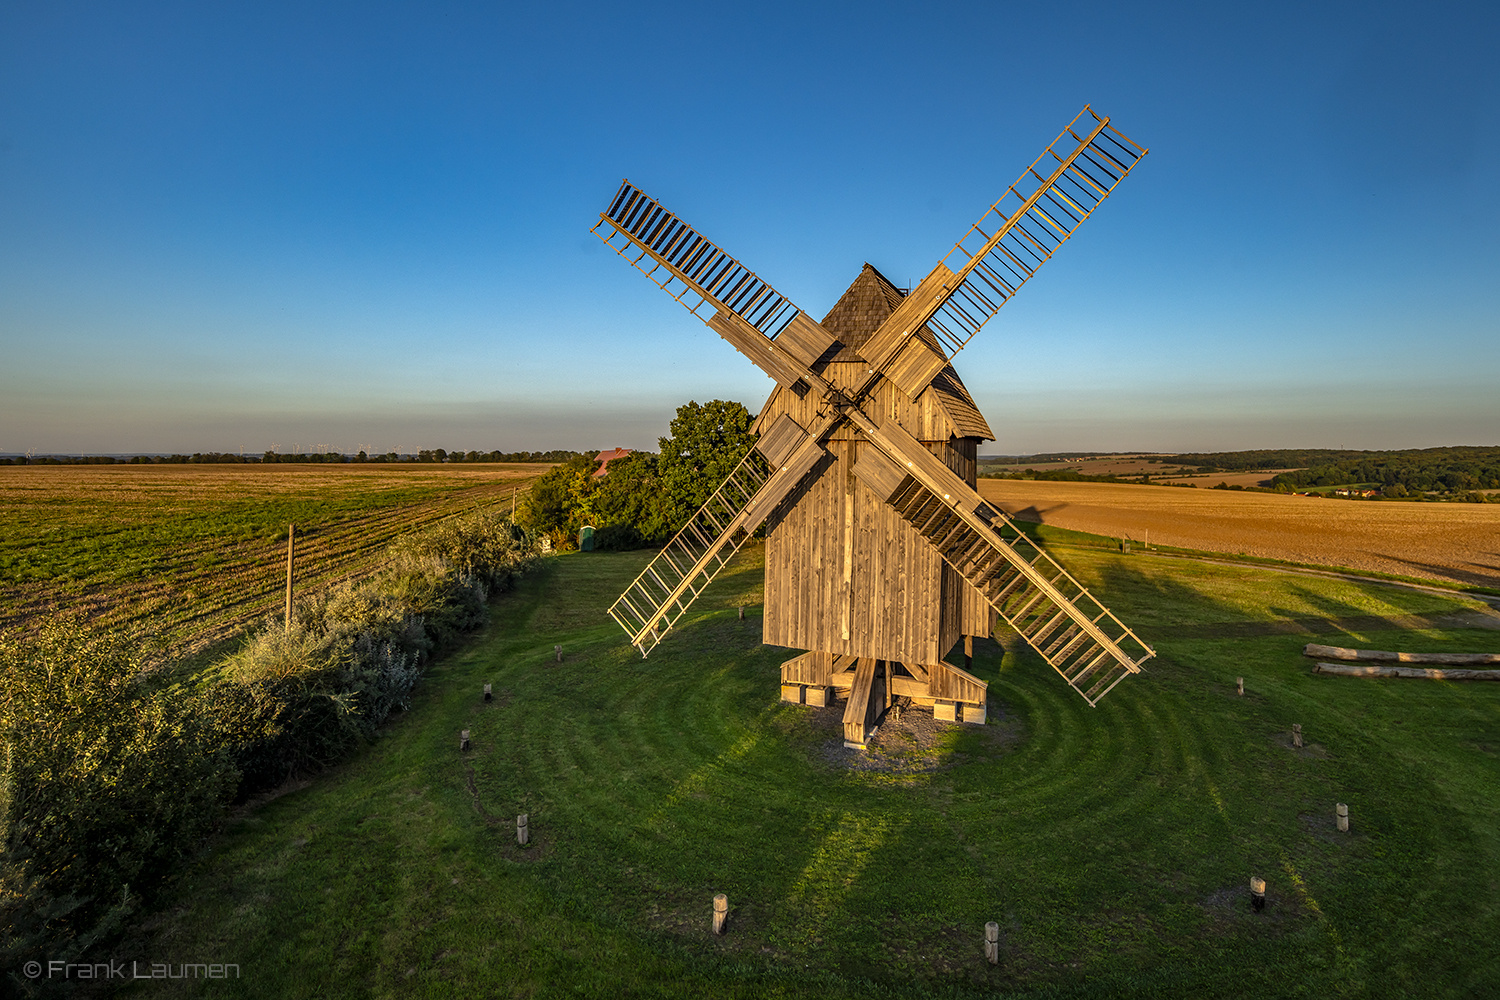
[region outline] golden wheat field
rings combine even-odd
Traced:
[[[411,464],[327,465],[318,464],[26,466],[0,467],[0,627],[24,628],[51,612],[77,613],[106,624],[149,628],[184,652],[200,651],[235,635],[257,619],[280,608],[284,593],[287,524],[297,524],[296,576],[298,593],[309,593],[368,572],[385,546],[398,534],[477,507],[509,506],[514,492],[523,492],[550,466],[533,464]]]
[[[1100,483],[980,479],[979,492],[1016,518],[1091,533],[1164,545],[1500,588],[1500,504],[1383,502],[1339,500],[1290,495]]]

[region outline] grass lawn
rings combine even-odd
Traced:
[[[493,626],[430,672],[412,709],[346,766],[238,816],[178,885],[172,903],[120,952],[127,962],[238,963],[239,980],[132,984],[134,994],[274,997],[501,996],[1476,996],[1500,990],[1500,685],[1315,677],[1300,652],[1304,642],[1405,650],[1496,650],[1500,633],[1451,627],[1442,617],[1475,605],[1458,597],[1064,545],[1052,551],[1161,654],[1092,710],[1013,635],[977,645],[974,672],[990,682],[990,724],[943,729],[940,769],[908,777],[848,770],[828,762],[832,731],[814,724],[814,709],[778,704],[778,664],[791,653],[759,645],[760,547],[750,546],[646,662],[602,612],[645,562],[648,553],[563,555],[496,602]],[[729,933],[709,933],[713,893],[729,895]],[[1001,964],[983,962],[983,924],[1001,924]],[[1267,911],[1250,912],[1247,882],[1255,874],[1269,882]],[[1334,803],[1349,803],[1352,831],[1334,831]],[[516,845],[514,817],[530,814],[531,845]],[[1301,723],[1308,746],[1291,748],[1291,724]],[[473,752],[458,753],[459,729],[472,730]],[[482,682],[494,683],[495,702],[480,701]]]

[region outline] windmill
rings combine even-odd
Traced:
[[[846,745],[861,747],[894,697],[908,696],[948,721],[984,722],[987,684],[945,658],[963,636],[967,668],[974,636],[990,635],[997,615],[1015,629],[1092,706],[1155,652],[975,489],[977,445],[994,436],[949,362],[1095,209],[1146,152],[1087,106],[917,286],[904,294],[869,265],[820,324],[751,271],[625,180],[592,231],[775,380],[776,387],[755,422],[756,443],[716,491],[609,609],[643,656],[648,655],[759,525],[767,525],[764,642],[808,651],[781,665],[782,700],[823,706],[848,687],[843,723]]]

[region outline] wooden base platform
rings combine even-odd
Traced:
[[[838,655],[814,650],[785,662],[781,668],[781,701],[818,707],[833,705],[838,690],[848,689],[843,721],[846,746],[862,749],[896,697],[908,697],[916,704],[933,707],[936,719],[982,725],[986,720],[987,684],[962,669],[946,662],[924,665]]]

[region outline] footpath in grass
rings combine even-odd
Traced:
[[[1444,625],[1473,604],[1461,597],[1082,549],[1062,553],[1066,564],[1161,653],[1093,710],[1012,635],[978,644],[974,672],[990,682],[991,724],[942,728],[936,771],[901,776],[844,769],[813,709],[778,704],[778,665],[789,652],[759,645],[760,548],[748,547],[647,662],[629,647],[602,611],[645,562],[647,553],[564,555],[495,603],[495,624],[427,676],[413,709],[356,760],[230,822],[210,853],[182,877],[175,903],[129,942],[120,957],[144,963],[236,963],[239,980],[132,984],[133,994],[277,997],[400,996],[1480,996],[1500,989],[1500,685],[1360,680],[1311,675],[1304,642],[1418,650],[1494,650],[1500,633]],[[1001,964],[984,963],[981,933],[987,920],[1001,924]],[[713,893],[729,895],[729,934],[709,933]],[[1252,913],[1246,884],[1253,874],[1268,880],[1268,910]],[[531,845],[516,845],[515,814],[530,814]],[[1351,832],[1334,830],[1334,803],[1350,804]],[[1291,724],[1301,723],[1307,746],[1291,747]],[[473,751],[458,752],[461,728],[472,731]]]

